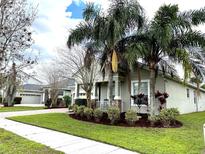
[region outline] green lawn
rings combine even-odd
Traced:
[[[61,152],[56,151],[50,148],[45,146],[28,140],[14,134],[4,130],[5,129],[0,129],[0,154],[47,154],[60,154]]]
[[[104,142],[126,148],[135,151],[142,153],[153,154],[199,154],[204,152],[205,147],[203,143],[203,134],[202,126],[205,121],[205,112],[199,112],[201,113],[196,113],[184,115],[179,116],[178,119],[184,123],[184,126],[180,128],[171,128],[167,129],[163,128],[129,128],[123,127],[109,126],[84,122],[72,119],[68,115],[64,114],[46,114],[30,116],[16,117],[8,118],[10,119],[22,122],[44,127],[83,137]]]
[[[19,106],[15,106],[13,107],[0,107],[0,112],[6,112],[21,111],[34,110],[38,110],[45,109],[45,107],[33,107]]]

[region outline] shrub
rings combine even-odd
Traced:
[[[129,124],[130,125],[134,125],[135,122],[139,119],[136,112],[130,109],[131,110],[128,110],[125,114],[125,118]]]
[[[45,105],[47,108],[51,108],[52,101],[49,97],[49,99],[47,99],[46,103],[45,101]]]
[[[118,120],[119,120],[120,116],[120,112],[119,108],[115,107],[111,107],[109,108],[108,108],[107,114],[108,112],[108,117],[110,120],[112,125],[113,124]]]
[[[149,116],[148,119],[150,122],[151,126],[154,126],[155,125],[155,121],[156,123],[159,119],[159,117],[157,116]]]
[[[93,113],[93,109],[91,108],[85,107],[84,110],[84,114],[87,118],[89,121],[92,117]]]
[[[63,99],[65,102],[67,108],[71,103],[71,97],[69,95],[65,95],[63,98]]]
[[[71,106],[70,104],[68,107],[68,110],[72,110],[73,108],[72,104]]]
[[[85,116],[84,115],[84,112],[85,106],[81,105],[83,106],[78,106],[77,110],[77,114],[81,117]]]
[[[164,127],[170,127],[171,123],[171,122],[175,122],[176,120],[176,116],[180,115],[179,114],[179,113],[178,109],[174,108],[169,108],[171,109],[162,109],[159,115],[158,114],[158,118],[162,123]]]
[[[74,104],[72,107],[73,112],[76,114],[77,114],[78,106],[79,105]]]
[[[94,110],[93,114],[96,120],[99,121],[100,121],[103,116],[103,112],[98,108]]]

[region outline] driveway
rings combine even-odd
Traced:
[[[65,113],[69,110],[65,109],[52,109],[50,110],[44,110],[26,111],[10,112],[0,113],[0,128],[10,131],[16,134],[33,141],[43,144],[52,148],[63,152],[67,154],[137,154],[137,153],[127,150],[114,146],[102,143],[87,139],[55,131],[30,125],[17,122],[6,119],[5,118],[7,117],[16,116],[31,115],[49,113]]]

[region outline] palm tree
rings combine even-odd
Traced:
[[[106,69],[108,76],[108,80],[109,100],[111,104],[112,98],[113,72],[111,59],[113,54],[119,54],[117,50],[117,46],[119,41],[127,36],[128,33],[133,29],[138,29],[142,27],[144,19],[143,16],[143,12],[141,7],[136,1],[124,0],[112,0],[110,7],[107,14],[103,13],[101,9],[97,7],[92,3],[88,4],[85,9],[83,14],[84,18],[84,21],[80,23],[76,29],[72,30],[70,35],[68,39],[68,48],[75,44],[87,43],[88,41],[93,47],[97,47],[100,55],[101,64],[103,75]]]
[[[205,22],[205,9],[196,10],[192,10],[187,12],[180,12],[177,5],[164,5],[159,8],[154,17],[151,21],[147,23],[143,30],[139,31],[131,36],[128,37],[123,40],[122,41],[127,50],[125,54],[126,59],[132,64],[137,63],[139,58],[142,58],[144,62],[148,66],[150,73],[150,95],[151,115],[155,115],[157,109],[155,101],[155,88],[157,73],[160,67],[163,72],[167,72],[165,71],[168,70],[171,75],[176,70],[163,59],[166,57],[175,62],[177,61],[182,63],[184,70],[184,77],[185,81],[188,78],[193,65],[191,64],[190,57],[190,53],[186,50],[191,46],[203,47],[205,44],[205,36],[199,31],[193,30],[193,27]]]

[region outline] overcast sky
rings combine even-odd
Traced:
[[[39,4],[38,11],[38,16],[32,26],[34,32],[33,36],[35,43],[32,48],[35,53],[40,52],[39,65],[35,67],[35,70],[38,70],[41,65],[50,61],[56,54],[56,48],[62,48],[66,47],[66,41],[69,34],[69,30],[77,25],[82,19],[82,14],[81,14],[86,2],[93,2],[97,3],[102,6],[106,10],[109,5],[109,0],[29,0],[34,3],[34,5]],[[201,8],[205,6],[205,0],[148,0],[140,0],[138,1],[144,9],[147,16],[151,19],[159,7],[164,4],[178,4],[181,11],[192,9],[197,9]],[[201,31],[205,32],[205,26],[199,26]]]

